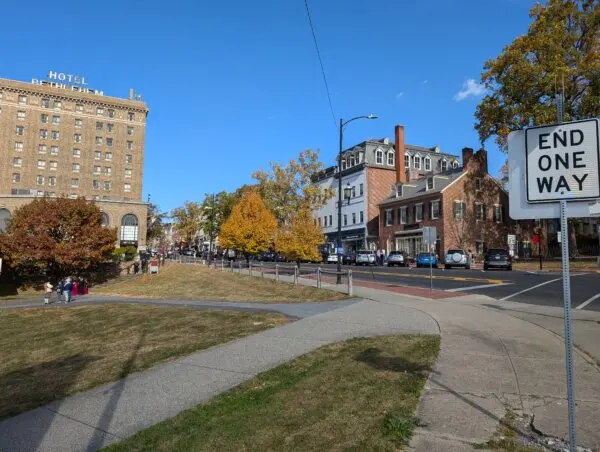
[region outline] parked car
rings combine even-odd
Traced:
[[[187,249],[182,251],[182,255],[189,256],[195,256],[195,250],[193,249]]]
[[[280,253],[273,253],[273,261],[276,262],[286,262],[286,258]]]
[[[458,249],[450,249],[446,254],[444,262],[445,266],[445,269],[449,269],[453,267],[463,267],[466,269],[470,269],[470,262],[468,254],[464,250]]]
[[[438,267],[439,263],[439,259],[435,254],[426,252],[421,252],[423,253],[419,253],[416,259],[416,268],[425,267]]]
[[[387,257],[387,261],[388,267],[395,266],[407,266],[409,262],[408,255],[403,251],[391,251]]]
[[[328,255],[326,261],[327,264],[333,263],[337,263],[338,261],[338,255],[336,254],[331,254],[333,253],[329,254]]]
[[[487,251],[484,260],[484,270],[487,270],[491,268],[496,268],[505,269],[511,272],[512,268],[512,259],[510,255],[508,250],[504,249],[491,249]]]
[[[375,265],[376,263],[376,256],[374,251],[366,250],[362,250],[357,252],[356,259],[356,265]]]
[[[342,264],[347,265],[357,264],[356,263],[356,255],[353,253],[347,253],[342,256]]]

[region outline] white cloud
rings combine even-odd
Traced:
[[[424,85],[428,83],[428,79],[426,79],[422,81],[422,85],[423,83]]]
[[[484,85],[477,82],[473,79],[469,79],[463,84],[462,88],[453,98],[456,102],[460,102],[470,96],[474,96],[475,97],[483,95],[485,93],[485,89]]]
[[[404,92],[400,92],[396,95],[396,99],[400,99],[404,94]]]

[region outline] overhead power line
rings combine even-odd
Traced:
[[[313,39],[321,70],[325,86],[328,99],[329,106],[333,119],[334,125],[337,130],[337,121],[332,102],[331,96],[327,79],[322,59],[319,48],[318,43],[313,24],[308,3],[308,0],[304,0],[304,2]]]

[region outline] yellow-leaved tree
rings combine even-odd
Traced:
[[[261,198],[255,191],[252,190],[245,193],[240,200],[233,208],[227,220],[222,224],[219,235],[219,242],[222,247],[228,249],[232,249],[239,253],[243,254],[247,260],[252,255],[268,250],[273,240],[277,225],[277,221],[269,209],[267,209]]]
[[[320,226],[316,224],[309,210],[305,208],[293,215],[289,224],[283,224],[277,232],[275,240],[276,249],[280,252],[290,261],[294,261],[298,263],[307,261],[314,262],[321,261],[321,255],[318,247],[324,243],[324,236]]]

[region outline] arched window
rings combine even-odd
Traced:
[[[405,154],[405,158],[404,156],[405,162],[405,168],[410,168],[410,160],[411,156],[409,154]]]
[[[421,158],[419,155],[415,155],[413,158],[413,165],[415,169],[421,169]]]
[[[101,212],[101,225],[104,227],[108,227],[110,224],[109,216],[104,212]]]
[[[448,167],[448,161],[444,158],[443,157],[440,161],[440,168],[442,172],[447,171]]]
[[[394,152],[390,151],[387,155],[387,162],[388,166],[394,166],[395,163]]]
[[[355,159],[354,155],[350,155],[349,160],[349,167],[351,167],[355,166]]]
[[[346,169],[347,168],[347,164],[345,159],[342,159],[341,162],[341,167],[342,171]]]
[[[459,167],[459,162],[458,160],[454,160],[452,164],[452,167],[455,169]]]
[[[0,232],[5,232],[6,229],[8,225],[8,223],[11,217],[10,213],[7,209],[4,208],[0,209]]]
[[[425,157],[423,162],[424,164],[424,170],[429,171],[431,171],[431,159],[428,155],[427,157]]]
[[[376,156],[376,164],[383,164],[383,151],[379,149],[377,149],[375,154]]]
[[[133,214],[128,214],[122,217],[121,224],[121,229],[120,240],[127,242],[137,242],[138,238],[138,218]]]

